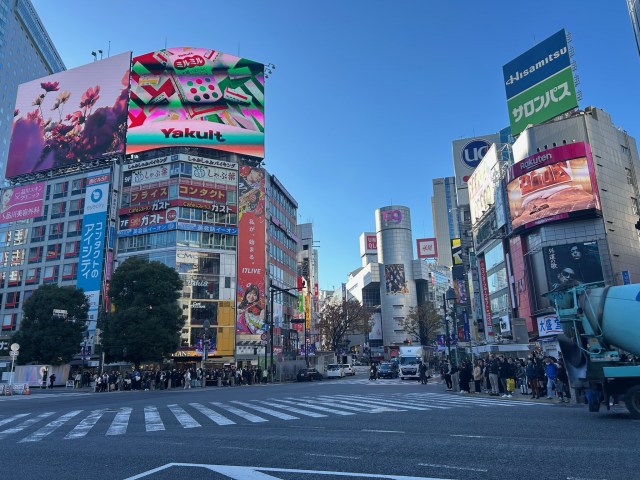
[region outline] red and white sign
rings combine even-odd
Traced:
[[[438,256],[437,247],[437,243],[436,238],[426,238],[422,239],[416,239],[417,246],[418,258],[422,259],[425,258],[434,258]]]

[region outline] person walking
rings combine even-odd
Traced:
[[[452,374],[452,368],[450,362],[446,361],[444,367],[444,379],[446,383],[447,387],[447,391],[452,391],[453,389]]]
[[[49,377],[49,388],[52,389],[54,385],[55,379],[56,381],[56,377],[55,373],[52,373]]]
[[[425,363],[421,361],[419,368],[420,383],[423,384],[427,384],[427,367]]]

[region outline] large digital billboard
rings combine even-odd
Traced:
[[[167,146],[192,146],[216,149],[264,158],[264,65],[259,63],[213,50],[185,47],[165,49],[133,57],[131,79],[131,91],[127,137],[127,154]]]
[[[488,150],[468,181],[468,190],[471,219],[471,223],[474,224],[494,205],[495,189],[494,183],[498,180],[494,177],[499,167],[496,147],[494,143]]]
[[[538,44],[505,65],[503,71],[512,134],[516,135],[523,131],[529,124],[539,124],[578,106],[576,91],[565,32],[563,29]]]
[[[590,242],[574,243],[543,248],[545,267],[548,287],[548,291],[571,287],[585,283],[602,282],[604,278],[597,242]]]
[[[18,88],[14,113],[13,127],[7,161],[6,178],[12,178],[22,175],[84,162],[109,154],[124,153],[129,83],[130,53],[128,52],[113,57],[22,84]]]
[[[574,217],[588,210],[600,209],[600,204],[589,144],[578,142],[546,150],[524,159],[511,167],[507,189],[510,216],[513,229],[528,228],[552,221]]]

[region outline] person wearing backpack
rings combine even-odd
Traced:
[[[553,394],[552,394],[555,381],[556,381],[558,371],[558,367],[553,357],[548,357],[545,361],[545,374],[547,378],[547,399],[553,399]]]

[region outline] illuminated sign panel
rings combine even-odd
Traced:
[[[130,51],[110,58],[21,84],[18,88],[14,113],[13,127],[7,161],[6,178],[82,163],[109,154],[120,154],[124,152],[125,131],[129,85]]]
[[[431,258],[436,258],[438,254],[437,251],[437,242],[436,238],[425,238],[423,239],[418,239],[416,240],[418,255],[418,259]]]
[[[471,223],[474,224],[493,206],[495,194],[494,177],[498,164],[498,159],[495,143],[487,152],[482,160],[470,177],[468,182]]]
[[[507,188],[510,216],[513,229],[528,228],[552,221],[568,218],[586,210],[601,209],[589,145],[582,142],[578,142],[543,151],[524,159],[511,167]]]
[[[45,182],[3,189],[0,194],[0,223],[3,223],[32,218],[41,216],[43,209],[43,202],[45,191]]]
[[[193,146],[215,149],[264,158],[264,65],[259,63],[213,50],[186,47],[165,49],[134,57],[132,62],[131,85],[127,139],[127,154],[167,146]]]

